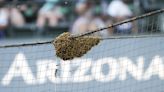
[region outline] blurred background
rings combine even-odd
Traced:
[[[32,42],[48,40],[54,38],[58,35],[64,32],[70,32],[73,34],[77,34],[82,33],[104,27],[108,26],[113,23],[146,13],[164,8],[164,0],[0,0],[0,44],[1,44],[25,43],[24,41],[34,41]],[[163,13],[160,17],[156,18],[156,17],[143,20],[135,23],[135,22],[128,23],[106,30],[100,32],[93,35],[98,35],[103,37],[107,37],[115,35],[128,35],[135,34],[156,33],[160,33],[164,32],[164,17]],[[153,30],[154,27],[158,30]],[[150,25],[144,27],[145,25]]]

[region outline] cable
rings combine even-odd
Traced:
[[[148,16],[151,16],[156,14],[163,13],[164,11],[164,9],[160,9],[162,10],[159,10],[148,13],[138,16],[132,18],[119,22],[113,24],[107,27],[106,27],[92,31],[91,31],[77,35],[72,35],[72,38],[82,37],[83,36],[92,34],[96,32],[102,31],[106,29],[112,28],[112,27],[120,25],[125,23],[132,22],[132,21],[144,18]]]
[[[44,42],[31,43],[20,44],[8,45],[0,46],[0,48],[5,48],[18,47],[30,46],[37,45],[47,44],[51,44],[53,42],[51,41],[48,41]]]
[[[72,35],[71,38],[75,38],[80,37],[87,35],[92,34],[96,32],[111,28],[115,26],[116,26],[129,22],[136,20],[141,19],[145,17],[150,16],[157,14],[162,13],[164,12],[164,9],[162,9],[160,10],[155,11],[148,13],[144,14],[140,16],[135,17],[119,22],[115,23],[107,27],[106,27],[99,29],[89,32],[84,33],[79,35]],[[107,38],[101,38],[101,40],[110,39],[123,39],[132,38],[136,38],[151,37],[164,37],[164,34],[160,34],[156,35],[140,35],[126,36],[111,36]],[[54,41],[52,40],[53,41],[40,42],[34,43],[30,43],[20,44],[8,45],[0,46],[0,48],[4,48],[17,47],[31,46],[35,45],[50,44]]]

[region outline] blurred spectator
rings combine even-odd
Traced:
[[[5,31],[7,27],[8,23],[8,16],[9,16],[7,8],[4,7],[4,0],[0,0],[0,39],[4,37],[5,35]]]
[[[7,6],[8,5],[4,6],[6,5],[1,6],[1,20],[3,20],[4,26],[7,26],[9,21],[10,23],[11,24],[18,27],[23,26],[25,23],[24,19],[21,13],[18,8],[14,5],[15,3],[14,2],[16,1],[12,0],[8,0],[8,2],[9,4],[9,1],[13,1],[13,3],[12,4]],[[5,1],[6,0],[1,0],[0,4],[1,3],[4,3]]]
[[[94,4],[92,11],[93,9],[93,18],[90,25],[90,30],[93,30],[91,31],[103,28],[108,26],[112,23],[111,19],[107,16],[106,12],[102,10],[106,7],[101,4],[105,2],[104,0],[102,1],[100,0],[99,2],[97,1],[95,5]],[[111,33],[112,29],[105,29],[105,30],[98,32],[94,33],[97,35],[104,37],[109,37],[107,36],[111,35]]]
[[[17,7],[23,15],[24,19],[26,23],[31,23],[35,22],[35,21],[37,17],[37,13],[40,7],[38,6],[41,6],[42,3],[36,0],[31,1],[25,0],[23,1],[24,2],[18,5],[17,6]]]
[[[17,27],[24,25],[24,21],[23,17],[20,12],[17,8],[12,7],[12,5],[8,6],[9,7],[5,6],[5,0],[0,0],[0,36],[1,38],[4,37],[4,33],[6,32],[4,32],[9,24],[9,23],[15,26],[19,26]],[[11,0],[6,0],[9,1]]]
[[[86,0],[81,0],[76,3],[75,10],[78,15],[78,17],[75,21],[72,27],[71,33],[72,31],[73,34],[77,34],[87,32],[89,29],[88,28],[91,20],[93,16],[92,17],[92,13],[90,7],[91,7],[90,3],[85,1]]]
[[[8,16],[8,10],[4,8],[1,8],[0,11],[0,38],[3,38],[5,36],[4,32],[7,27],[8,23],[8,18],[9,14]]]
[[[113,16],[114,22],[124,21],[123,20],[133,17],[131,16],[134,16],[133,12],[131,11],[130,6],[133,2],[133,0],[114,0],[109,4],[108,9],[108,13],[112,18]],[[128,34],[132,32],[132,31],[135,32],[136,32],[137,28],[136,30],[136,24],[134,23],[128,22],[130,23],[125,23],[116,27],[114,31],[114,33],[119,33]]]
[[[24,17],[23,16],[20,11],[16,8],[15,7],[11,7],[9,10],[9,14],[10,16],[9,17],[10,23],[14,26],[18,27],[22,27],[25,23]]]
[[[109,4],[112,0],[101,0],[101,4],[100,4],[102,8],[102,10],[101,10],[103,15],[108,15],[107,9]]]
[[[46,24],[48,21],[48,26],[53,27],[57,26],[59,21],[59,20],[63,18],[63,14],[62,13],[61,8],[57,3],[60,1],[58,0],[46,0],[46,2],[40,10],[38,14],[37,22],[37,26],[40,30],[41,28],[40,32]]]
[[[17,7],[17,3],[20,3],[18,2],[22,0],[4,0],[4,2],[7,2],[5,7],[8,9],[8,12],[7,12],[9,16],[8,17],[9,23],[14,26],[18,27],[22,27],[25,23],[25,21],[23,15],[22,16],[21,12]]]
[[[84,33],[90,31],[94,31],[94,30],[102,28],[106,26],[106,25],[102,19],[100,18],[100,12],[98,11],[99,9],[95,7],[97,6],[93,5],[93,2],[91,2],[88,0],[89,1],[85,0],[79,0],[81,1],[77,2],[76,7],[75,9],[78,15],[79,15],[75,22],[74,23],[72,27],[71,33],[72,32],[73,34],[77,34]],[[105,36],[108,36],[109,32],[108,34],[108,30],[103,30],[105,31],[98,32],[93,35]],[[97,14],[98,12],[99,14]]]
[[[108,25],[99,17],[94,17],[90,24],[89,30],[90,29],[92,31],[97,30],[101,28],[103,28],[108,26],[110,25]],[[110,30],[112,29],[105,29],[105,30],[98,32],[97,32],[93,35],[97,35],[103,37],[108,37],[110,34]]]

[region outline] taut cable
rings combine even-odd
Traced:
[[[138,16],[132,18],[119,22],[112,24],[110,26],[99,29],[92,31],[91,31],[77,35],[73,35],[70,37],[75,38],[80,37],[92,34],[96,32],[102,31],[106,29],[112,28],[112,27],[120,25],[125,23],[132,22],[132,21],[144,18],[148,16],[151,16],[156,14],[163,13],[164,11],[164,9],[162,9],[148,13]]]

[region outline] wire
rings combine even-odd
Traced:
[[[17,47],[21,47],[30,46],[39,45],[46,44],[50,44],[54,41],[44,41],[46,42],[42,42],[30,43],[20,44],[8,45],[0,46],[0,48],[6,48]]]
[[[160,10],[155,11],[145,14],[144,14],[140,16],[135,17],[119,22],[115,23],[107,27],[106,27],[99,29],[89,32],[84,33],[79,35],[72,35],[71,38],[75,38],[80,37],[87,35],[92,34],[96,32],[111,28],[115,26],[116,26],[129,22],[136,20],[141,19],[145,17],[150,16],[157,14],[162,13],[164,12],[164,9],[162,9]],[[151,37],[164,37],[164,34],[160,34],[156,35],[138,35],[124,36],[111,36],[107,38],[101,38],[101,40],[112,39],[123,39],[132,38],[136,38]],[[42,42],[30,43],[20,44],[8,45],[0,46],[0,48],[4,48],[19,47],[31,46],[38,45],[46,44],[50,44],[54,41],[53,40],[51,41]]]
[[[135,38],[148,38],[152,37],[150,38],[155,37],[164,37],[164,34],[155,34],[151,35],[147,34],[145,35],[134,35],[126,36],[128,35],[122,36],[111,36],[106,38],[102,38],[99,40],[103,40],[116,39],[122,39]],[[8,48],[15,47],[19,47],[32,46],[37,45],[50,44],[54,41],[53,40],[51,41],[40,42],[34,43],[30,43],[20,44],[8,45],[0,46],[0,48]]]
[[[76,35],[72,35],[72,38],[75,38],[84,36],[92,34],[96,32],[102,31],[106,29],[112,28],[112,27],[120,25],[125,23],[132,22],[132,21],[144,18],[150,16],[157,14],[162,13],[164,12],[164,9],[162,9],[148,13],[138,16],[132,18],[119,22],[113,24],[107,27],[106,27],[92,31],[87,32],[82,34]]]

